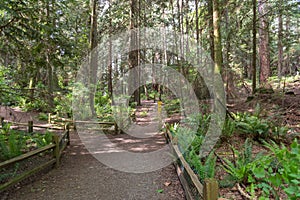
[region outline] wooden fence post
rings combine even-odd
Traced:
[[[1,117],[1,125],[3,129],[4,123],[4,117]]]
[[[67,132],[67,138],[68,142],[67,140],[67,145],[70,145],[70,123],[67,122],[65,125],[65,129]]]
[[[56,160],[55,167],[58,168],[59,166],[59,162],[60,164],[59,159],[60,157],[59,152],[60,154],[59,142],[59,136],[56,134],[54,134],[52,140],[53,138],[53,144],[54,142],[55,146],[53,153],[53,157],[54,156]]]
[[[51,124],[51,113],[48,113],[48,124]]]
[[[212,178],[208,179],[205,179],[203,190],[203,194],[204,200],[217,200],[218,198],[219,193],[218,188],[218,183],[216,179]]]
[[[28,121],[28,133],[32,133],[33,131],[33,121]]]
[[[115,134],[119,134],[118,126],[116,122],[114,124],[115,131],[114,129],[115,133]]]

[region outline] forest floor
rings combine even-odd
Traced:
[[[50,199],[79,200],[83,199],[116,200],[124,199],[129,200],[141,199],[166,200],[172,199],[177,200],[185,199],[183,190],[173,165],[171,164],[161,169],[152,172],[142,173],[127,173],[113,169],[103,164],[99,161],[86,149],[77,132],[71,132],[71,145],[66,149],[62,158],[60,167],[56,169],[51,170],[47,173],[25,184],[22,184],[17,187],[10,190],[3,195],[0,199],[21,200]],[[157,133],[147,138],[136,138],[126,134],[113,135],[109,135],[109,139],[125,150],[136,152],[144,152],[153,151],[159,149],[165,145],[165,139],[162,133]],[[137,113],[143,113],[144,109],[147,109],[148,116],[136,114],[137,123],[141,125],[151,124],[153,120],[151,113],[157,109],[155,103],[145,102],[145,104],[137,109]],[[163,159],[162,157],[156,159]]]
[[[48,172],[37,178],[8,191],[4,196],[0,196],[0,200],[5,199],[69,199],[141,199],[159,199],[164,200],[175,199],[185,199],[183,190],[174,168],[172,164],[162,169],[152,172],[140,174],[133,174],[118,171],[108,167],[100,162],[87,150],[76,132],[71,132],[71,144],[66,150],[62,158],[61,166]],[[248,94],[241,95],[237,98],[228,101],[227,106],[230,112],[248,112],[253,113],[259,111],[261,117],[280,125],[288,126],[289,130],[284,143],[288,144],[292,141],[288,138],[293,138],[296,133],[300,134],[300,79],[285,85],[285,93],[276,88],[274,93],[258,93],[250,99],[247,99]],[[162,133],[157,133],[151,137],[143,139],[139,138],[135,138],[125,134],[115,135],[109,135],[109,139],[115,143],[120,147],[131,152],[147,152],[159,149],[164,145],[165,139]],[[0,114],[7,119],[12,121],[25,122],[32,120],[36,123],[46,123],[41,121],[37,120],[38,113],[28,113],[6,107],[1,107]],[[145,101],[143,106],[138,108],[136,114],[136,124],[143,126],[153,122],[157,104]],[[222,145],[217,148],[217,152],[230,152],[229,143],[237,149],[240,149],[245,139],[235,135]],[[220,188],[220,196],[229,199],[245,199],[235,187],[231,188]],[[254,153],[264,150],[260,144],[254,144],[253,149]],[[171,121],[180,121],[180,117],[176,116],[168,119]],[[220,179],[224,174],[217,173],[217,178]]]
[[[284,89],[279,89],[273,86],[274,92],[268,93],[257,93],[249,99],[250,94],[241,94],[239,98],[232,99],[227,101],[227,106],[230,112],[235,113],[252,113],[258,112],[260,117],[269,121],[275,125],[288,127],[288,132],[284,139],[284,140],[279,141],[287,145],[290,145],[295,137],[300,139],[300,78],[286,84]],[[232,151],[230,147],[231,145],[236,149],[242,149],[245,141],[245,137],[241,137],[236,133],[235,135],[224,142],[224,140],[217,148],[216,152],[220,154]],[[240,200],[246,199],[241,193],[236,186],[229,188],[220,188],[220,195],[225,198],[229,199]],[[261,152],[265,152],[267,149],[257,142],[253,144],[253,154],[255,155]],[[217,168],[217,179],[219,180],[224,178],[224,173],[220,172],[219,168]],[[287,199],[287,196],[282,192],[280,192],[280,199]]]

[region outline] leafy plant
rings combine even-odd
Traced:
[[[282,191],[285,192],[289,199],[300,199],[300,192],[299,188],[300,180],[300,145],[296,139],[291,145],[290,149],[283,145],[279,146],[274,142],[268,143],[264,141],[264,146],[270,150],[270,154],[259,153],[254,159],[252,155],[252,146],[247,138],[244,147],[244,151],[240,153],[234,149],[234,153],[239,156],[235,160],[231,161],[224,159],[225,163],[223,167],[224,169],[230,175],[225,179],[230,180],[234,183],[242,183],[248,186],[247,190],[253,197],[257,195],[256,191],[260,191],[260,199],[267,199],[271,197],[279,200],[279,195],[278,191]],[[223,180],[224,183],[227,180]]]
[[[234,121],[228,118],[226,118],[222,131],[221,139],[224,141],[225,140],[229,140],[227,139],[233,136],[231,135],[233,135],[236,128],[236,125]]]
[[[276,164],[272,169],[265,170],[265,176],[262,178],[265,178],[267,183],[273,188],[281,188],[287,195],[289,199],[295,199],[295,200],[300,198],[300,191],[299,187],[300,181],[300,145],[296,138],[291,145],[289,150],[286,146],[282,145],[280,148],[277,144],[273,142],[270,144],[265,142],[265,146],[270,149],[274,157]]]
[[[252,137],[257,140],[267,138],[268,135],[269,137],[269,125],[266,120],[261,119],[257,116],[252,116],[248,114],[237,114],[236,117],[236,125],[238,130],[242,133],[247,135],[248,136]]]
[[[54,135],[50,132],[46,132],[45,134],[37,134],[39,133],[31,134],[20,131],[9,130],[6,134],[1,133],[0,136],[0,160],[6,160],[20,155],[31,150],[33,149],[31,148],[39,148],[49,144],[52,142],[52,135]]]
[[[38,117],[39,120],[43,121],[47,121],[48,119],[48,115],[45,113],[39,113],[37,117]]]
[[[32,141],[36,143],[38,148],[45,146],[52,143],[52,138],[53,134],[52,133],[47,131],[45,134],[35,134],[32,140]]]
[[[0,137],[0,159],[3,160],[9,159],[22,154],[22,149],[25,143],[25,141],[19,139],[19,136],[15,133],[17,132],[12,132],[6,136],[1,134]]]
[[[165,103],[164,108],[166,111],[168,115],[174,114],[175,113],[179,113],[181,108],[180,105],[180,100],[178,99],[173,99],[171,100],[165,100]]]
[[[204,114],[200,113],[192,116],[185,119],[184,122],[190,126],[193,127],[197,126],[198,127],[197,131],[197,135],[205,135],[208,129],[211,118],[211,115],[209,114]]]
[[[212,178],[215,176],[216,162],[216,157],[214,156],[214,152],[211,152],[207,157],[204,162],[201,162],[201,160],[199,156],[200,155],[196,153],[197,149],[196,151],[193,147],[192,149],[186,156],[186,158],[188,162],[194,170],[199,176],[199,179],[201,183],[204,183],[204,180],[207,178]]]
[[[261,156],[261,154],[257,155],[254,159],[252,152],[252,144],[249,139],[246,139],[245,143],[244,144],[244,148],[242,152],[240,152],[232,147],[234,154],[233,160],[231,161],[225,158],[224,159],[224,165],[222,166],[225,171],[231,176],[226,178],[232,180],[236,183],[242,183],[246,184],[248,181],[248,179],[253,179],[252,176],[252,170],[255,165],[255,162],[259,160]]]
[[[283,127],[273,126],[271,128],[272,135],[278,142],[286,136],[289,129],[287,128],[289,127],[281,126]]]
[[[2,125],[2,129],[0,129],[1,136],[3,134],[4,135],[8,135],[10,131],[10,128],[11,124],[9,123],[3,123]]]
[[[178,145],[182,152],[183,153],[189,150],[189,148],[194,140],[196,136],[196,133],[194,131],[187,127],[177,127],[175,133],[175,137],[177,141]]]

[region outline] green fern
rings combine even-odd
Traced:
[[[199,156],[193,148],[189,153],[189,155],[187,159],[189,163],[198,175],[199,177],[200,182],[203,183],[206,178],[212,178],[215,176],[216,162],[216,157],[215,157],[213,152],[212,151],[206,159],[204,163],[202,163]]]
[[[247,138],[244,145],[244,154],[243,152],[244,160],[245,164],[246,164],[250,163],[253,159],[252,148],[252,144],[248,138]]]
[[[252,143],[247,138],[244,145],[244,149],[241,153],[232,147],[232,151],[233,150],[235,155],[237,156],[234,161],[231,161],[225,158],[224,157],[225,164],[224,162],[223,168],[227,173],[231,175],[233,179],[240,183],[244,182],[248,179],[251,174],[252,165],[254,160],[253,158],[252,151]]]
[[[22,144],[22,140],[20,140],[17,138],[17,134],[14,132],[13,132],[9,135],[8,140],[8,145],[10,153],[10,158],[13,158],[14,157],[22,154],[22,151],[21,150],[23,145]]]
[[[8,148],[6,140],[6,136],[5,138],[1,133],[0,138],[0,160],[5,160],[9,158],[10,156],[9,148]]]

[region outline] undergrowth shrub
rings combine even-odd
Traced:
[[[278,126],[273,123],[270,121],[263,119],[260,118],[258,114],[252,115],[248,113],[237,113],[236,115],[235,113],[235,118],[236,130],[242,135],[248,138],[251,138],[258,141],[270,139],[277,140],[275,141],[279,142],[284,139],[287,133],[288,129],[287,127],[282,126]]]
[[[284,192],[288,197],[288,199],[296,200],[300,198],[300,192],[299,188],[300,180],[300,144],[295,139],[289,148],[284,145],[279,146],[274,142],[269,142],[271,143],[264,142],[264,146],[271,151],[269,153],[262,152],[253,157],[252,144],[248,138],[245,142],[242,153],[233,148],[234,158],[231,160],[224,158],[222,167],[228,174],[224,179],[220,181],[220,187],[231,187],[238,183],[246,186],[246,190],[251,196],[251,198],[267,199],[271,198],[280,199],[280,193]]]
[[[42,147],[47,145],[51,143],[53,134],[52,133],[47,131],[45,134],[35,133],[28,133],[21,131],[9,130],[9,131],[1,129],[0,140],[0,161],[2,161],[10,159],[20,155],[34,149]]]
[[[215,157],[213,152],[212,152],[206,157],[205,161],[201,161],[201,160],[198,153],[195,152],[198,151],[193,148],[191,150],[191,151],[187,152],[185,157],[187,161],[192,168],[196,174],[198,174],[200,182],[203,184],[205,179],[208,178],[213,178],[215,177],[216,165],[216,157]]]

